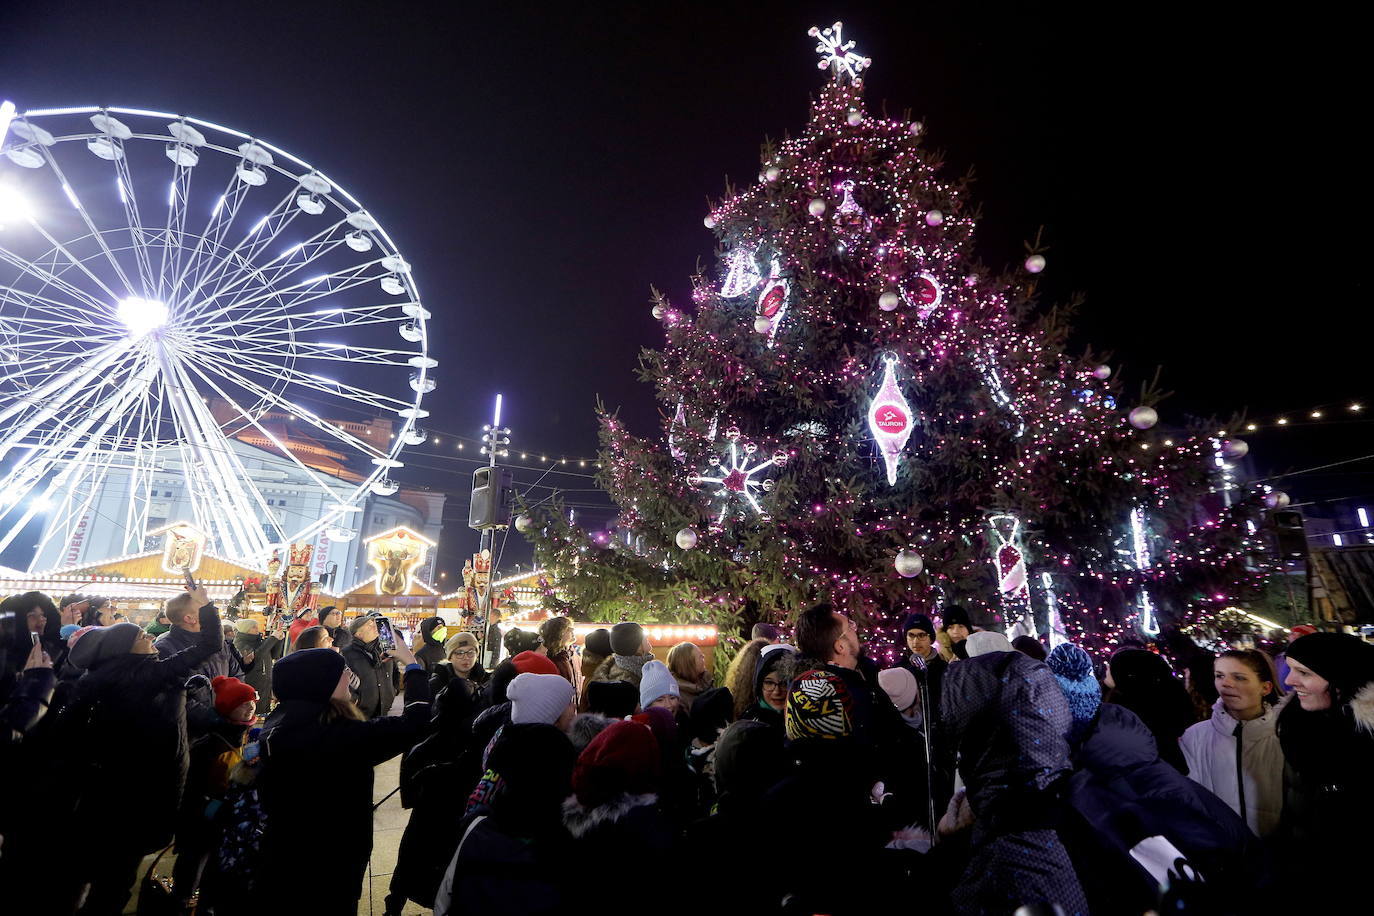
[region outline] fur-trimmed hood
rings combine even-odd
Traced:
[[[1357,726],[1360,731],[1370,735],[1374,735],[1374,681],[1363,686],[1348,703]]]
[[[633,795],[623,793],[605,804],[591,808],[586,808],[577,800],[576,796],[571,796],[563,802],[563,816],[564,824],[568,831],[575,839],[579,839],[597,828],[618,823],[626,818],[637,808],[655,805],[658,799],[656,794],[650,793]]]

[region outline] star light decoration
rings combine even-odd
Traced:
[[[740,431],[735,426],[725,431],[728,442],[728,463],[719,456],[713,455],[710,460],[712,470],[721,476],[701,474],[689,475],[687,481],[691,486],[709,488],[713,499],[721,498],[722,506],[712,525],[720,528],[740,496],[752,511],[765,519],[769,517],[763,510],[757,499],[757,491],[769,492],[774,482],[770,479],[755,479],[756,475],[773,466],[781,467],[788,461],[786,452],[779,450],[770,457],[756,463],[757,446],[752,443],[740,444]]]
[[[851,52],[855,45],[854,40],[844,41],[842,34],[842,22],[837,21],[830,27],[822,29],[813,26],[807,34],[818,39],[815,51],[823,56],[817,65],[820,70],[830,69],[837,83],[846,74],[854,85],[861,84],[860,72],[871,65],[871,59]]]

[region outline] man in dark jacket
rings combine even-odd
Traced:
[[[243,618],[236,623],[233,644],[239,656],[243,660],[245,673],[242,680],[258,692],[256,711],[257,715],[266,715],[270,709],[272,673],[275,662],[280,659],[285,648],[286,630],[274,619],[275,629],[263,636],[257,621],[250,618]]]
[[[367,718],[379,718],[387,715],[396,697],[396,670],[392,655],[381,647],[376,619],[370,615],[357,618],[348,626],[354,640],[342,651],[343,657],[359,680],[357,691],[357,704]]]
[[[217,622],[215,633],[217,651],[199,662],[190,673],[206,675],[205,684],[186,693],[186,707],[185,718],[190,739],[194,740],[212,729],[221,720],[214,708],[214,695],[209,683],[217,676],[242,677],[243,671],[224,639],[221,627]],[[202,644],[208,637],[202,635],[198,607],[190,594],[181,594],[166,602],[166,613],[173,627],[155,640],[154,645],[159,656],[165,660],[188,648]]]
[[[361,894],[372,847],[374,767],[408,750],[423,737],[430,724],[431,708],[427,679],[407,646],[400,644],[394,651],[405,666],[406,705],[402,715],[362,721],[348,698],[348,673],[342,656],[330,649],[297,650],[277,664],[274,679],[279,703],[266,722],[261,743],[262,761],[258,784],[265,823],[260,849],[264,861],[274,864],[257,876],[263,901],[306,900],[308,912],[319,914],[354,913]],[[327,845],[329,862],[328,878],[302,888],[300,871],[283,865],[306,849],[317,848]]]
[[[937,717],[940,704],[940,691],[943,675],[949,664],[940,656],[936,639],[936,629],[929,616],[921,613],[908,613],[904,618],[901,633],[904,649],[901,665],[914,673],[919,683],[923,683],[929,696],[927,717],[933,721]]]
[[[1063,811],[1062,792],[1071,767],[1066,736],[1072,723],[1068,703],[1047,666],[1013,650],[1007,648],[974,655],[950,667],[944,677],[937,753],[956,758],[975,820],[971,860],[952,898],[956,914],[1010,912],[1024,904],[1057,904],[1069,913],[1087,913],[1083,891],[1055,829]]]
[[[417,642],[413,647],[417,661],[426,670],[427,674],[432,674],[436,666],[445,660],[444,644],[435,637],[435,629],[445,626],[445,621],[441,618],[436,616],[422,620],[419,625]]]

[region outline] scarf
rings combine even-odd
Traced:
[[[642,668],[646,663],[655,657],[651,654],[639,656],[630,656],[614,654],[615,666],[627,672],[638,676],[642,676]]]

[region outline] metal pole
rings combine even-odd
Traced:
[[[494,563],[487,569],[487,581],[484,588],[479,591],[479,619],[482,623],[482,634],[479,643],[479,661],[485,657],[488,648],[487,643],[490,630],[490,614],[495,571]],[[483,438],[489,458],[488,467],[495,468],[501,431],[502,394],[497,393],[492,424],[488,427]],[[479,557],[483,551],[491,551],[494,540],[494,528],[484,528],[481,532],[479,542]]]

